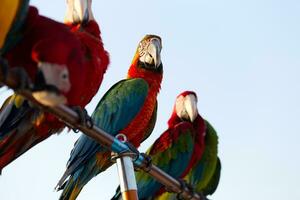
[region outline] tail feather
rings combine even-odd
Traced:
[[[70,179],[60,187],[57,189],[64,189],[59,199],[60,200],[75,200],[79,194],[83,187],[78,185],[78,181],[74,180],[73,177],[70,177]]]
[[[57,188],[57,191],[64,189],[68,181],[66,181],[67,177],[70,175],[67,169],[59,181],[55,188],[56,190]]]

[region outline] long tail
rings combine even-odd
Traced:
[[[79,194],[83,187],[83,185],[81,186],[79,185],[77,180],[73,180],[75,179],[71,176],[67,182],[58,189],[59,190],[63,189],[63,191],[59,199],[60,200],[75,200]]]

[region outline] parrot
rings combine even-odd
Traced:
[[[162,46],[161,37],[154,35],[146,35],[139,43],[132,62],[129,68],[126,79],[121,80],[112,86],[103,96],[96,107],[92,115],[94,125],[100,128],[113,136],[121,133],[125,135],[130,143],[137,148],[151,133],[154,127],[156,121],[157,105],[157,96],[160,90],[163,74],[163,66],[161,60],[161,52]],[[86,135],[81,135],[75,144],[68,161],[66,170],[56,187],[58,191],[64,189],[59,200],[72,200],[76,199],[83,187],[95,176],[104,171],[113,164],[110,159],[111,151],[101,145]]]
[[[188,171],[202,155],[204,148],[204,138],[206,126],[202,117],[198,114],[196,93],[192,91],[184,91],[177,96],[171,117],[168,121],[168,128],[154,143],[145,153],[150,156],[153,164],[154,164],[174,178],[180,179],[187,175]],[[162,193],[166,192],[166,188],[145,172],[139,171],[135,173],[136,177],[138,196],[140,200],[153,199],[157,199]],[[122,198],[119,186],[112,200],[121,200]],[[184,185],[184,181],[180,182]]]
[[[108,54],[104,49],[100,36],[99,28],[93,18],[85,18],[93,15],[85,15],[81,14],[82,18],[76,18],[73,24],[70,17],[68,23],[62,24],[45,17],[39,15],[37,9],[33,7],[29,7],[27,18],[24,25],[27,30],[23,36],[22,40],[3,55],[11,66],[21,66],[25,68],[29,75],[39,86],[42,81],[59,88],[60,92],[65,90],[68,93],[63,93],[67,101],[58,100],[55,104],[62,102],[67,104],[68,106],[84,108],[86,105],[96,93],[101,83],[105,72],[109,61]],[[0,112],[0,171],[11,162],[31,148],[51,135],[60,132],[64,129],[65,125],[53,115],[43,112],[18,94],[14,94],[4,102]],[[33,96],[35,96],[46,105],[50,98],[49,106],[57,97],[52,98],[47,94],[50,92],[43,93],[43,87],[37,92],[33,92]],[[74,15],[80,13],[91,13],[90,6],[83,7],[77,6],[76,8],[72,7]],[[84,113],[78,112],[80,118],[85,118]],[[68,5],[67,16],[70,12],[71,6]],[[22,52],[27,49],[32,49],[32,52]],[[73,31],[71,26],[78,26]],[[83,29],[87,25],[88,32]],[[93,84],[88,84],[89,81],[93,81]],[[91,74],[91,78],[86,75]],[[72,0],[67,2],[71,4]],[[80,22],[82,22],[82,28]]]
[[[190,168],[188,170],[187,174],[182,179],[192,188],[194,192],[196,192],[204,197],[203,199],[207,199],[207,195],[212,195],[216,190],[219,183],[221,171],[221,163],[219,158],[217,154],[218,152],[218,138],[217,134],[215,130],[210,123],[206,120],[204,120],[206,128],[205,131],[205,144],[204,151],[200,159],[198,159],[194,165]],[[152,199],[163,200],[177,200],[177,195],[168,192],[164,192],[155,198]]]
[[[104,49],[104,45],[102,41],[101,34],[99,26],[95,20],[93,15],[92,8],[92,0],[67,0],[67,10],[64,22],[70,29],[73,34],[80,40],[84,54],[84,64],[87,71],[88,77],[84,83],[86,88],[81,96],[81,101],[80,105],[84,106],[88,104],[98,91],[103,79],[103,77],[108,67],[109,63],[109,56],[108,52]]]

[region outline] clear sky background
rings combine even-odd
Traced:
[[[163,40],[162,60],[164,65],[164,77],[159,98],[158,120],[153,134],[141,147],[142,152],[167,128],[166,123],[172,110],[175,98],[182,90],[195,90],[199,99],[198,108],[203,117],[210,121],[218,131],[220,144],[219,151],[223,167],[220,184],[216,192],[211,198],[215,200],[283,200],[300,200],[299,182],[300,178],[300,141],[300,25],[300,0],[226,0],[172,0],[154,0],[150,1],[140,0],[113,0],[115,1],[94,0],[93,5],[94,14],[101,27],[103,40],[111,56],[111,64],[98,94],[87,107],[90,114],[106,90],[115,82],[125,77],[127,70],[139,41],[145,34],[152,33],[160,35]],[[73,145],[79,134],[63,132],[38,145],[6,168],[0,178],[0,200],[50,200],[57,199],[60,193],[54,192],[54,187],[63,173]],[[118,183],[117,169],[113,167],[90,181],[80,194],[78,200],[96,200],[109,199],[113,194]],[[36,5],[42,14],[62,22],[65,12],[65,0],[32,0],[32,4]],[[9,93],[1,91],[1,101]]]

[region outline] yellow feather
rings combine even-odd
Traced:
[[[70,196],[69,200],[75,200],[79,194],[81,190],[81,188],[80,190],[77,186],[77,183],[72,191],[71,195]]]
[[[20,0],[1,0],[0,7],[0,47],[1,49],[5,41],[7,34],[9,31],[13,22],[19,6],[20,2]]]
[[[20,95],[15,95],[15,106],[18,108],[23,104],[24,100],[24,98]]]

